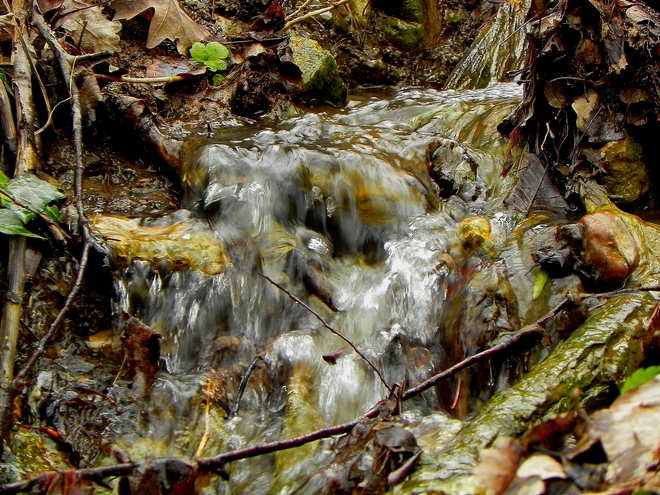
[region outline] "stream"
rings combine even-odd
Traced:
[[[117,447],[130,457],[209,456],[266,441],[288,438],[352,420],[389,395],[385,385],[413,386],[481,348],[499,332],[513,330],[542,312],[552,297],[532,303],[534,264],[520,250],[514,236],[515,217],[501,205],[507,186],[501,179],[506,142],[493,130],[521,98],[516,84],[495,84],[486,89],[461,92],[407,89],[387,94],[357,93],[345,110],[323,108],[266,128],[232,127],[190,141],[182,175],[185,190],[182,210],[165,217],[140,220],[98,216],[93,227],[112,245],[111,264],[116,275],[117,314],[133,314],[161,335],[159,372],[138,366],[129,393],[139,397],[134,410],[127,409],[115,429]],[[333,476],[318,476],[334,455],[330,439],[289,451],[231,464],[229,481],[216,480],[208,493],[320,493]],[[421,398],[406,404],[401,419],[425,450],[439,450],[460,427],[459,417],[508,384],[507,373],[492,371],[479,391],[466,392],[471,379],[427,391]],[[379,369],[383,379],[341,339],[326,328],[310,310],[350,341]],[[302,300],[309,308],[299,305],[273,282]]]

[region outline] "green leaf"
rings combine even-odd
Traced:
[[[210,58],[217,59],[225,59],[229,57],[230,53],[228,49],[223,45],[217,42],[211,42],[206,45],[206,51],[210,54]]]
[[[60,214],[60,210],[58,206],[54,205],[50,205],[45,208],[43,212],[44,214],[53,220],[58,223],[62,223],[64,221],[63,220]]]
[[[225,62],[221,60],[208,60],[204,62],[210,70],[214,72],[218,71],[222,71],[226,70],[227,66]]]
[[[0,80],[5,87],[5,88],[7,92],[10,96],[14,97],[14,95],[13,90],[11,85],[8,81],[7,73],[3,70],[5,69],[0,69]]]
[[[0,209],[0,233],[11,235],[20,235],[30,237],[43,239],[43,237],[33,233],[26,229],[21,217],[14,211],[10,209]]]
[[[43,212],[48,204],[66,197],[60,190],[48,182],[42,180],[31,174],[25,174],[14,178],[3,189],[12,195],[18,201],[38,212]]]
[[[621,395],[647,382],[652,380],[656,375],[660,374],[660,366],[652,366],[647,368],[641,368],[637,370],[631,375],[627,377],[621,389]]]
[[[533,292],[533,300],[537,299],[541,294],[543,290],[548,279],[548,272],[542,269],[540,269],[536,277]]]
[[[223,45],[217,42],[211,42],[206,45],[198,42],[193,44],[190,50],[190,57],[197,62],[204,63],[212,72],[226,70],[227,66],[224,60],[229,57],[230,53],[228,49]]]
[[[11,203],[6,206],[6,208],[12,211],[21,219],[24,224],[26,224],[30,221],[35,218],[36,215],[30,211],[17,205],[13,203]]]
[[[225,77],[219,74],[215,74],[212,80],[212,86],[219,86],[225,79]]]
[[[0,188],[5,188],[9,182],[10,180],[2,171],[1,169],[0,172]]]
[[[192,46],[190,50],[190,57],[194,60],[198,62],[203,62],[206,58],[206,49],[205,45],[199,42],[195,42]]]

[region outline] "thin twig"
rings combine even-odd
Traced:
[[[64,305],[60,310],[58,314],[46,333],[39,342],[37,346],[28,360],[16,377],[14,381],[16,387],[20,387],[28,372],[45,351],[48,342],[59,328],[65,316],[70,309],[81,288],[85,270],[88,260],[88,254],[91,243],[85,242],[84,244],[77,276],[74,285],[68,295]]]
[[[209,378],[206,385],[206,396],[205,419],[205,430],[196,452],[195,457],[201,457],[202,454],[210,437],[210,414],[211,394],[211,390],[212,382]]]
[[[74,136],[75,164],[75,173],[74,184],[76,204],[83,242],[83,247],[76,279],[72,288],[67,297],[65,303],[23,368],[14,381],[16,387],[20,387],[30,369],[45,350],[48,342],[58,329],[81,289],[88,258],[91,241],[87,228],[82,200],[82,118],[79,91],[72,79],[72,67],[75,63],[75,57],[72,62],[57,41],[41,15],[35,10],[33,14],[33,20],[38,29],[54,51],[60,65],[60,69],[64,77],[70,84],[69,88],[72,102],[72,124]]]
[[[260,273],[258,274],[289,296],[293,301],[300,305],[316,317],[326,329],[346,342],[376,373],[380,380],[389,392],[392,393],[392,388],[385,380],[378,368],[347,338],[328,324],[321,315],[296,296],[264,274]]]
[[[313,0],[305,0],[296,10],[286,17],[287,20],[294,18],[308,6]]]
[[[163,77],[141,78],[136,77],[114,76],[103,74],[94,74],[97,79],[105,80],[115,82],[120,82],[142,84],[155,84],[179,82],[193,77],[191,74]]]
[[[340,6],[349,2],[349,0],[340,0],[327,7],[315,10],[287,22],[283,28],[285,31],[291,28],[292,26],[312,17],[319,15],[332,10]]]
[[[35,125],[38,121],[34,104],[32,90],[32,66],[31,53],[27,44],[27,27],[30,21],[31,4],[30,0],[14,0],[9,11],[13,10],[15,26],[12,39],[13,49],[12,60],[17,129],[17,144],[14,177],[27,173],[32,173],[37,169],[38,159],[38,140],[33,131]],[[2,347],[0,354],[0,452],[4,445],[4,439],[12,423],[14,367],[20,326],[25,279],[25,265],[26,237],[13,235],[9,241],[9,262],[7,268],[7,277],[6,298],[3,305],[0,326],[0,340]]]
[[[15,154],[17,151],[17,144],[16,127],[11,108],[9,95],[5,87],[4,81],[0,81],[0,125],[5,138],[5,140],[11,152]]]
[[[261,355],[257,355],[252,361],[242,376],[241,380],[235,401],[234,405],[231,409],[229,415],[231,417],[237,415],[239,408],[241,399],[244,393],[251,374],[255,368],[259,361],[263,360],[263,357]]]

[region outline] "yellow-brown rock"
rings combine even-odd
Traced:
[[[622,286],[630,274],[637,266],[639,262],[639,249],[634,236],[624,221],[614,211],[602,210],[583,217],[580,222],[584,228],[582,262],[596,282],[608,288]]]
[[[625,139],[606,143],[600,150],[604,169],[607,173],[603,181],[611,200],[615,203],[620,205],[631,204],[636,202],[648,192],[651,181],[647,164],[643,155],[642,146],[629,134]]]
[[[153,265],[159,262],[166,262],[176,269],[192,268],[210,275],[217,275],[223,272],[229,261],[225,249],[209,229],[200,223],[190,221],[145,226],[140,224],[139,220],[122,217],[98,216],[93,220],[93,230],[104,238],[112,248],[116,257],[123,260],[145,260]]]

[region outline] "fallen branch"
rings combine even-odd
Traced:
[[[289,29],[293,26],[310,18],[324,13],[332,10],[340,6],[349,2],[349,0],[340,0],[327,7],[321,8],[310,12],[287,22],[286,23],[283,28],[285,31]]]
[[[376,373],[380,380],[389,392],[392,393],[392,387],[386,382],[379,369],[347,338],[328,324],[321,315],[300,299],[294,295],[285,288],[264,274],[259,273],[260,276],[264,278],[280,290],[286,294],[295,302],[303,307],[318,319],[326,329],[346,342]]]

